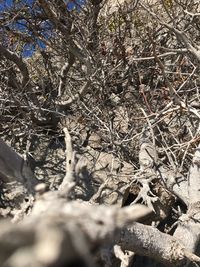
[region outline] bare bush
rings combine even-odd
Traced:
[[[14,1],[12,5],[2,8],[0,19],[0,70],[1,138],[24,157],[23,161],[36,178],[31,177],[30,172],[25,174],[25,180],[14,177],[15,182],[11,184],[6,173],[1,183],[1,216],[15,221],[20,221],[19,225],[2,226],[0,261],[3,266],[62,266],[74,263],[74,255],[78,255],[80,266],[178,266],[192,266],[199,263],[199,178],[199,121],[200,117],[199,80],[200,51],[199,46],[199,26],[200,8],[199,1],[192,0],[118,1],[91,0],[84,3],[79,2],[72,8],[64,1]],[[146,205],[148,209],[140,205],[141,213],[133,218],[129,216],[137,203]],[[9,166],[9,162],[1,150],[2,167]],[[20,240],[15,244],[8,239],[12,234]],[[115,220],[123,216],[127,216],[123,223],[115,224]],[[45,253],[49,246],[56,253],[51,257],[50,253]],[[8,250],[4,249],[4,237],[8,240],[5,246]],[[31,189],[27,191],[27,180]],[[70,252],[65,255],[66,247]],[[86,228],[91,223],[91,230]],[[48,236],[52,237],[52,243]]]

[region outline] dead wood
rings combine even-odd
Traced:
[[[1,139],[0,140],[0,176],[1,180],[5,183],[18,182],[22,185],[26,187],[27,187],[28,190],[33,191],[34,186],[36,185],[37,181],[34,177],[34,175],[31,169],[28,165],[28,162],[24,160],[21,156],[12,149]]]
[[[156,217],[162,219],[157,212],[162,206],[163,197],[158,198],[151,191],[150,183],[161,178],[167,180],[168,176],[163,176],[162,169],[157,170],[158,158],[156,155],[156,148],[151,141],[151,138],[146,129],[143,133],[140,155],[141,171],[133,178],[139,181],[142,186],[137,198],[132,204],[136,203],[141,197],[150,209],[141,206],[133,205],[122,208],[115,206],[101,206],[83,202],[74,201],[70,202],[65,201],[73,187],[69,186],[74,179],[75,172],[73,156],[73,149],[70,135],[66,127],[65,129],[66,144],[68,149],[66,155],[66,175],[61,186],[57,192],[50,192],[44,193],[40,191],[33,206],[32,211],[28,217],[23,219],[19,215],[15,216],[15,220],[21,220],[18,226],[2,223],[2,233],[1,231],[2,246],[0,259],[3,266],[25,266],[30,263],[34,266],[38,266],[45,267],[55,265],[60,266],[64,263],[69,265],[78,258],[87,266],[96,266],[94,256],[91,252],[101,248],[104,244],[108,245],[117,244],[124,250],[132,251],[139,255],[147,256],[156,260],[169,266],[185,266],[192,261],[199,262],[200,260],[194,253],[198,245],[199,239],[199,206],[198,197],[190,195],[190,202],[188,211],[184,218],[178,226],[173,236],[168,235],[151,226],[147,226],[134,222],[148,220]],[[198,174],[199,152],[197,148],[190,172],[190,178],[197,179],[196,187],[198,184]],[[184,233],[185,240],[180,239]],[[8,239],[12,234],[13,240]],[[195,186],[192,181],[191,186]],[[26,249],[22,249],[25,245]]]
[[[96,266],[92,255],[92,251],[98,251],[104,243],[108,244],[113,242],[113,238],[117,229],[120,229],[126,225],[131,223],[136,220],[140,220],[151,212],[148,208],[140,205],[118,209],[117,207],[95,206],[86,203],[72,202],[66,203],[65,199],[58,197],[57,192],[48,192],[36,200],[32,214],[22,222],[17,225],[13,225],[8,222],[1,222],[0,247],[0,262],[1,266],[27,266],[28,263],[32,266],[62,266],[62,264],[69,266],[79,260],[86,266]]]

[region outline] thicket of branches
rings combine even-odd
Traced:
[[[91,0],[84,4],[77,3],[71,11],[63,0],[54,1],[38,0],[36,1],[13,1],[13,5],[1,11],[0,20],[0,70],[1,138],[22,154],[35,175],[34,182],[29,182],[28,191],[23,188],[12,194],[13,187],[18,188],[19,184],[6,179],[1,183],[1,216],[21,221],[18,225],[2,226],[0,261],[4,266],[49,266],[77,266],[142,266],[195,266],[199,262],[200,212],[200,163],[199,146],[200,98],[199,94],[200,82],[199,74],[200,54],[200,1],[190,0],[161,0],[117,1]],[[25,174],[20,184],[27,187],[27,180],[31,178]],[[8,237],[13,234],[18,241],[14,244]],[[25,58],[25,51],[29,49],[32,55]],[[149,208],[133,206],[138,203],[145,205]],[[40,182],[44,183],[37,186],[35,194],[34,185]],[[98,204],[108,204],[107,208]],[[134,222],[138,220],[143,224]],[[75,261],[76,255],[79,261]]]

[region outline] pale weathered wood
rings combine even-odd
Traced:
[[[3,182],[7,183],[15,181],[19,182],[24,185],[29,187],[29,189],[33,189],[34,185],[36,185],[37,181],[34,177],[32,170],[30,168],[25,160],[17,153],[12,149],[1,139],[0,140],[0,178]]]

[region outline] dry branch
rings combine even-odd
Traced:
[[[146,207],[139,205],[131,206],[120,209],[118,207],[114,207],[91,205],[85,202],[81,203],[76,201],[67,203],[63,198],[59,198],[57,192],[50,192],[45,194],[36,201],[31,215],[18,225],[13,225],[1,223],[0,245],[1,243],[0,258],[1,266],[22,266],[26,266],[27,262],[31,262],[33,267],[39,266],[44,267],[63,264],[69,264],[79,257],[84,262],[89,266],[88,260],[92,260],[93,263],[91,252],[99,248],[106,242],[107,245],[113,243],[113,240],[124,249],[136,252],[138,254],[145,255],[172,266],[183,266],[188,258],[188,255],[197,261],[200,259],[191,254],[173,237],[163,233],[154,228],[137,223],[132,223],[136,220],[142,220],[150,215],[151,211]],[[129,228],[124,227],[129,224],[133,225]],[[22,249],[25,245],[27,249]]]
[[[75,186],[75,153],[73,150],[71,136],[66,126],[63,130],[65,135],[66,153],[66,174],[59,188],[60,194],[67,196],[72,188]]]
[[[66,84],[67,75],[70,69],[75,61],[75,58],[71,53],[69,57],[69,62],[65,63],[61,70],[61,74],[60,77],[61,75],[58,91],[58,97],[62,96],[64,88],[65,88]]]
[[[24,87],[28,84],[29,80],[29,72],[27,67],[24,61],[23,61],[21,57],[5,48],[4,46],[0,44],[0,52],[6,59],[11,61],[14,62],[19,69],[21,73],[23,78],[22,83],[22,88]]]
[[[16,181],[20,183],[31,191],[34,191],[34,187],[37,183],[35,178],[34,177],[33,173],[28,165],[28,163],[18,154],[13,150],[1,139],[0,140],[0,176],[1,180],[5,183],[9,183],[14,182]]]
[[[200,151],[199,153],[200,146],[198,146],[194,155],[193,160],[193,164],[190,169],[189,173],[188,182],[187,186],[188,185],[187,189],[189,197],[188,198],[188,210],[186,214],[182,215],[178,226],[174,234],[174,235],[190,252],[195,253],[196,250],[200,241],[200,186],[200,171],[199,167],[200,159]]]
[[[48,192],[36,201],[32,214],[26,219],[18,225],[14,225],[7,223],[1,222],[0,244],[1,248],[0,253],[0,262],[1,266],[14,267],[24,267],[30,264],[34,267],[60,266],[63,264],[69,266],[78,259],[86,264],[86,266],[96,266],[91,252],[101,247],[106,242],[107,244],[112,243],[113,238],[116,230],[136,220],[140,220],[150,213],[149,209],[140,205],[120,209],[116,207],[94,206],[87,203],[82,203],[74,202],[66,203],[63,198],[58,198],[56,193]]]
[[[86,65],[88,74],[91,74],[92,70],[92,65],[90,56],[88,54],[86,49],[80,46],[80,45],[77,41],[73,40],[70,34],[67,30],[67,29],[57,16],[55,12],[51,8],[51,4],[48,2],[44,0],[39,0],[39,2],[45,13],[50,20],[55,26],[63,35],[63,36],[68,44],[69,44],[69,49],[70,53],[74,55],[74,57],[78,59],[81,62]]]

